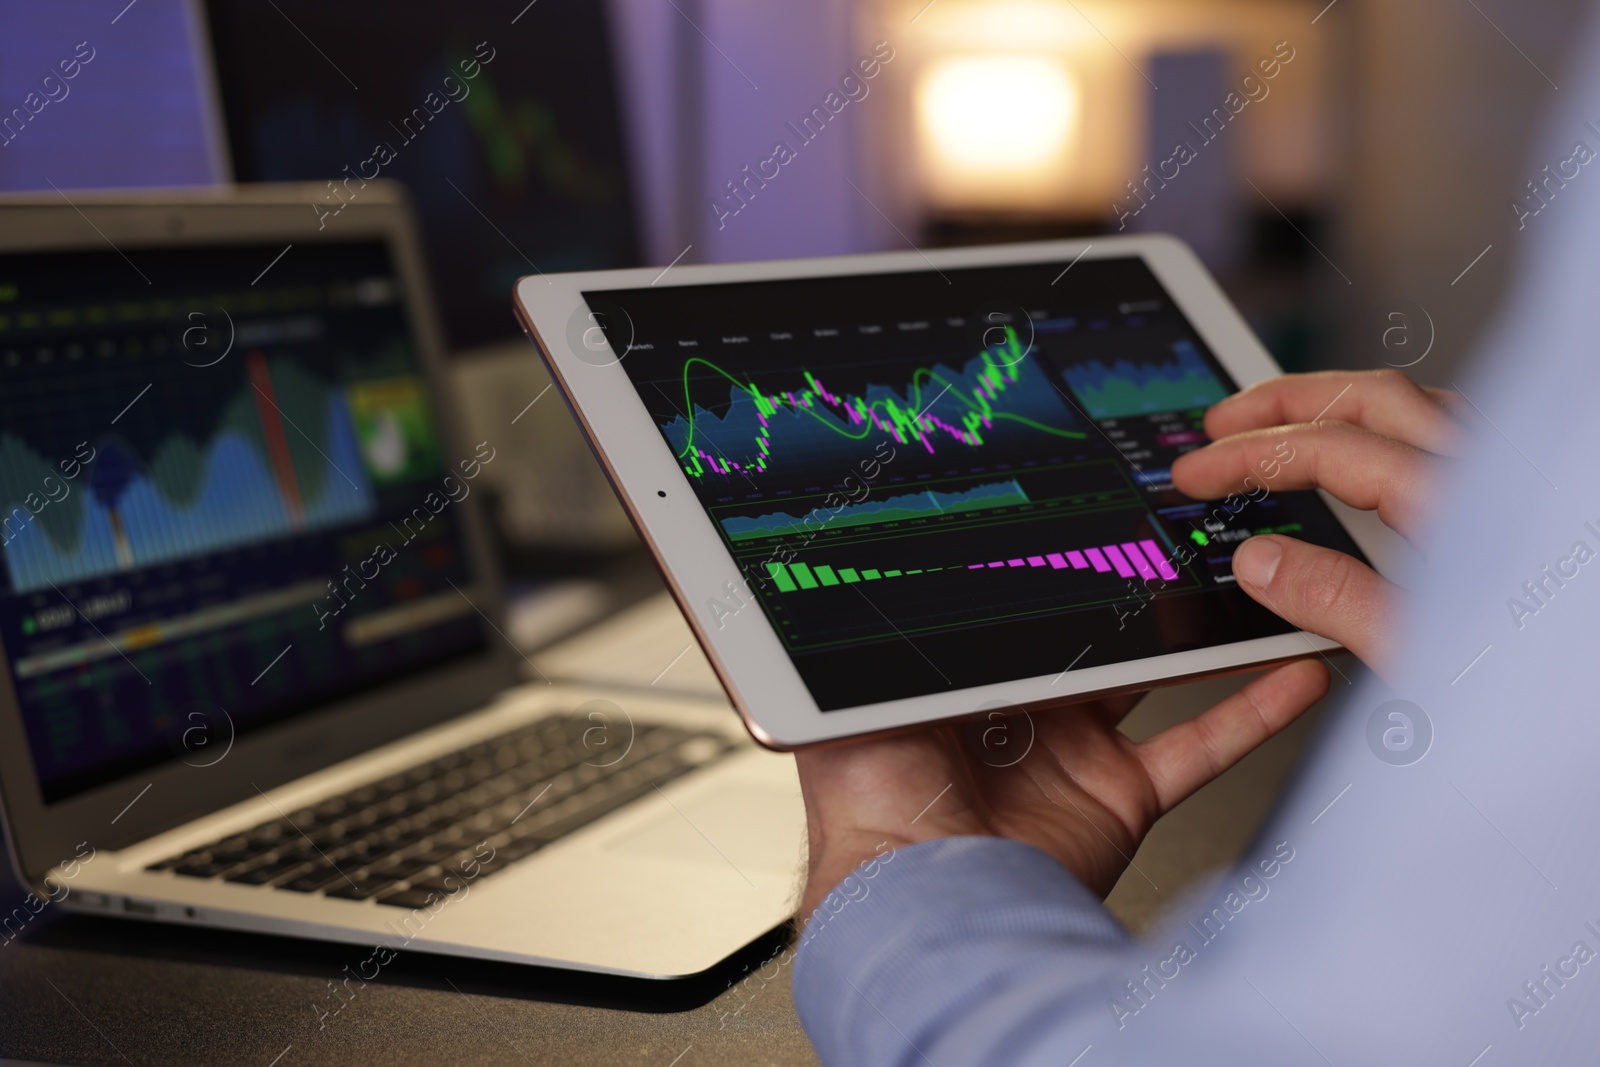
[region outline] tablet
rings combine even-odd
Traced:
[[[1277,491],[1272,481],[1295,456],[1287,442],[1225,501],[1193,501],[1171,487],[1171,462],[1202,443],[1206,406],[1279,370],[1189,248],[1166,236],[1139,236],[789,261],[527,276],[517,282],[517,310],[740,714],[758,742],[783,749],[1004,709],[1039,709],[1335,649],[1334,642],[1298,631],[1238,590],[1230,570],[1233,547],[1254,533],[1281,532],[1365,559],[1375,520],[1339,519],[1320,493]]]

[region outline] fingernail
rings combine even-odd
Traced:
[[[1270,586],[1282,556],[1282,548],[1274,537],[1255,537],[1245,542],[1235,553],[1233,560],[1233,570],[1238,579],[1260,589]]]
[[[1175,471],[1190,464],[1189,457],[1206,450],[1213,446],[1209,441],[1200,447],[1184,453],[1178,457],[1173,462],[1170,469]]]

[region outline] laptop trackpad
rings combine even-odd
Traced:
[[[682,802],[642,828],[611,842],[608,846],[628,853],[704,862],[740,870],[753,869],[787,873],[799,869],[803,861],[804,811],[797,791],[743,783],[731,783],[711,790],[687,803]]]

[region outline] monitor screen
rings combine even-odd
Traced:
[[[0,255],[0,644],[47,803],[172,758],[204,759],[196,745],[242,734],[384,682],[483,650],[484,624],[463,592],[473,581],[460,505],[494,450],[447,456],[390,250],[379,240],[292,246],[153,248]]]
[[[0,9],[0,191],[38,191],[208,184],[226,180],[225,154],[216,135],[219,124],[206,56],[198,0],[162,0],[129,4],[128,0],[79,0],[64,4],[7,0]]]
[[[758,602],[823,711],[1016,680],[1294,631],[1237,588],[1230,566],[1234,546],[1255,533],[1282,532],[1360,556],[1360,552],[1315,492],[1281,492],[1268,470],[1225,502],[1195,501],[1174,490],[1169,471],[1176,457],[1205,443],[1204,409],[1237,389],[1227,372],[1142,259],[1118,258],[1065,263],[584,293],[633,386],[735,561],[748,589],[713,593],[712,614],[736,614],[748,595]]]
[[[511,310],[514,279],[525,274],[636,265],[636,233],[604,5],[593,0],[539,0],[513,21],[505,7],[401,0],[383,5],[315,3],[310,0],[210,0],[209,13],[235,175],[239,181],[307,180],[326,184],[321,198],[306,207],[333,229],[342,202],[359,200],[363,179],[396,178],[407,186],[419,216],[431,276],[451,347],[456,349],[521,336]]]

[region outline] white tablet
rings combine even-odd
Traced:
[[[518,281],[517,309],[752,735],[778,749],[1008,708],[1041,708],[1334,649],[1334,643],[1298,631],[1245,596],[1231,577],[1232,547],[1254,533],[1278,531],[1362,557],[1370,529],[1337,517],[1318,493],[1275,490],[1276,462],[1223,502],[1196,502],[1173,490],[1168,472],[1175,457],[1202,444],[1205,407],[1279,370],[1193,254],[1173,238],[1145,236],[804,260],[529,276]]]

